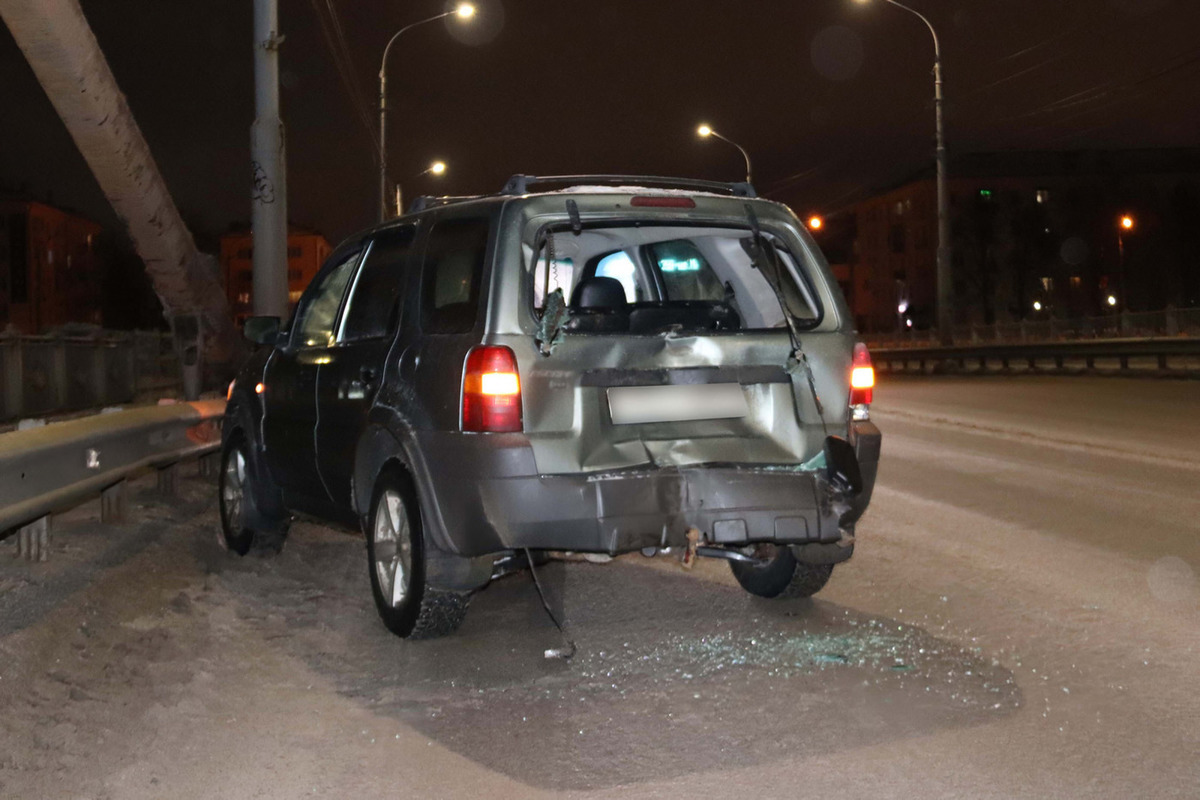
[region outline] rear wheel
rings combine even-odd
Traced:
[[[418,503],[410,481],[398,471],[388,471],[381,476],[374,492],[366,537],[371,586],[377,610],[386,627],[396,635],[407,638],[433,638],[449,634],[457,629],[465,616],[468,600],[467,595],[431,589],[425,582],[425,549]]]
[[[267,492],[274,491],[274,487],[261,485],[262,481],[257,479],[248,442],[242,433],[236,431],[226,441],[223,448],[218,486],[222,542],[226,548],[240,555],[246,555],[252,548],[277,552],[281,549],[288,527],[288,517],[282,513],[267,516],[264,512],[264,499]]]
[[[754,557],[764,563],[754,565],[731,561],[730,567],[739,584],[751,594],[768,598],[782,597],[786,598],[809,597],[821,590],[832,575],[833,565],[825,564],[808,564],[797,561],[790,548],[773,544],[760,544],[754,548]]]

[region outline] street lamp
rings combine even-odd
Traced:
[[[430,166],[413,177],[416,178],[431,174],[437,176],[441,176],[446,172],[447,166],[443,161],[434,161]],[[400,182],[395,185],[395,204],[398,216],[403,215],[402,189]]]
[[[936,138],[938,245],[936,263],[937,309],[939,339],[944,346],[950,344],[952,339],[951,314],[952,288],[949,215],[946,167],[946,152],[943,116],[943,80],[939,41],[936,31],[928,18],[914,9],[895,0],[882,0],[916,16],[927,26],[933,37],[935,59],[934,65]],[[854,0],[860,4],[865,4],[871,0]]]
[[[746,175],[746,184],[752,183],[752,169],[750,156],[742,146],[719,133],[710,126],[706,124],[700,124],[697,129],[697,135],[702,138],[716,138],[734,146],[740,151],[745,161]]]
[[[1125,234],[1132,232],[1136,224],[1134,218],[1127,214],[1121,217],[1118,222],[1118,241],[1119,261],[1118,282],[1119,294],[1122,299],[1126,299],[1125,273],[1124,238]],[[1108,304],[1115,305],[1110,295]],[[1126,302],[1125,310],[1128,310],[1128,303]]]
[[[815,232],[821,230],[824,224],[823,218],[818,215],[813,215],[807,220],[807,225],[809,229]]]
[[[457,5],[454,9],[410,24],[397,31],[388,41],[383,53],[379,75],[379,211],[380,221],[386,220],[388,215],[387,190],[386,117],[386,66],[389,53],[394,42],[405,32],[421,25],[454,16],[466,22],[475,16],[476,10],[474,5],[465,2]],[[398,214],[401,209],[397,208]]]

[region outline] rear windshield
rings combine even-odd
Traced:
[[[542,230],[535,262],[532,244],[525,245],[526,265],[532,265],[533,305],[538,314],[544,309],[547,295],[560,288],[568,305],[567,331],[600,332],[659,333],[671,329],[695,331],[769,330],[786,327],[785,306],[799,328],[813,327],[821,321],[821,306],[799,261],[778,237],[763,232],[763,251],[757,250],[751,230],[705,227],[631,225],[587,228],[579,232]]]

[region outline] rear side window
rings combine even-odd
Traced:
[[[490,225],[488,219],[465,218],[438,221],[429,235],[422,278],[422,329],[428,333],[463,333],[473,329],[477,318],[479,295]]]
[[[407,270],[407,260],[415,234],[415,226],[407,226],[381,233],[373,241],[353,286],[340,337],[341,342],[384,337],[393,332],[398,321],[401,294]]]

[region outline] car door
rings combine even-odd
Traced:
[[[317,468],[315,441],[317,417],[317,379],[321,367],[328,362],[339,312],[346,289],[361,254],[360,248],[340,251],[329,260],[302,296],[293,320],[287,345],[276,350],[270,357],[266,369],[262,396],[264,405],[263,428],[264,453],[272,476],[289,497],[300,501],[297,505],[307,510],[311,505],[308,500],[328,498]]]
[[[335,345],[327,351],[328,362],[321,366],[318,383],[317,459],[321,476],[334,502],[347,510],[353,506],[351,487],[357,443],[366,425],[367,415],[390,367],[388,354],[401,321],[405,285],[409,278],[408,260],[416,232],[416,225],[405,225],[377,233],[371,240],[352,284],[338,328]]]

